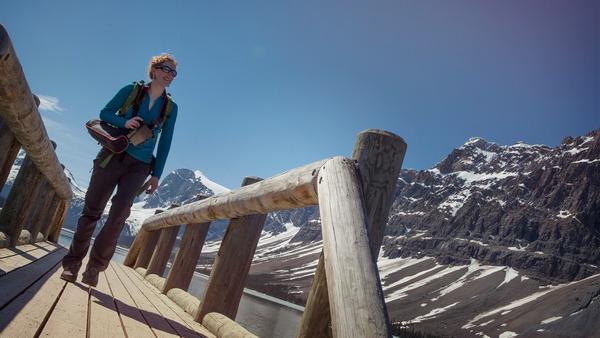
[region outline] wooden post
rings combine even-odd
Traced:
[[[50,205],[51,199],[54,194],[54,192],[51,186],[45,177],[39,173],[41,181],[40,187],[37,191],[37,194],[30,197],[33,200],[32,207],[24,221],[24,226],[31,236],[30,241],[32,243],[36,242],[37,235],[40,231],[42,224],[39,222],[43,213],[45,212]],[[56,142],[50,141],[54,149],[56,149]],[[38,97],[34,95],[34,99]],[[38,98],[36,102],[40,102]]]
[[[140,250],[134,265],[134,269],[141,267],[146,269],[149,263],[152,256],[160,235],[161,231],[152,231],[144,234],[142,238],[144,241],[140,243]]]
[[[14,135],[10,130],[8,126],[4,122],[0,117],[0,149],[3,151],[0,151],[0,191],[3,188],[10,173],[13,164],[19,152],[20,146]]]
[[[42,224],[41,232],[42,232],[45,239],[47,239],[53,227],[52,221],[58,216],[59,211],[59,206],[62,200],[56,193],[52,193],[53,197],[51,199],[50,205],[44,214],[41,215],[40,220]]]
[[[145,229],[140,229],[134,239],[133,243],[132,243],[124,260],[123,265],[131,267],[135,265],[137,258],[141,249],[141,245],[145,242],[144,236],[145,236],[150,232],[143,230]]]
[[[31,212],[33,199],[31,197],[36,195],[39,188],[42,182],[42,177],[35,165],[27,155],[24,161],[11,189],[5,204],[0,214],[0,230],[10,238],[10,245],[15,246],[18,242],[19,237],[24,227],[24,222],[30,212]]]
[[[57,211],[55,215],[51,221],[50,224],[51,229],[48,235],[47,239],[52,242],[57,243],[59,239],[61,230],[68,211],[68,208],[70,204],[70,200],[65,200],[61,199],[58,204]]]
[[[64,200],[72,199],[72,194],[68,180],[62,169],[48,137],[47,133],[33,97],[7,31],[0,24],[0,117],[9,128],[39,170],[48,180],[55,190]]]
[[[363,198],[369,226],[368,232],[371,245],[372,257],[377,258],[378,256],[389,211],[392,204],[397,180],[406,150],[407,145],[402,138],[390,132],[373,129],[367,129],[358,135],[353,151],[353,159],[357,161],[363,189]],[[301,322],[298,337],[332,337],[331,321],[327,291],[327,281],[324,268],[323,255],[321,255],[315,274],[312,286],[309,292],[305,309]]]
[[[391,337],[390,324],[386,322],[385,307],[382,296],[383,292],[379,282],[376,261],[372,257],[367,230],[367,221],[362,198],[359,179],[353,161],[340,157],[336,157],[329,161],[320,169],[318,182],[319,206],[322,226],[325,269],[327,275],[329,302],[332,321],[333,337]]]
[[[31,235],[31,243],[37,242],[38,234],[43,232],[45,224],[41,223],[46,219],[47,219],[46,215],[48,212],[55,194],[48,182],[43,177],[43,184],[40,190],[34,206],[34,212],[31,213],[31,216],[26,223],[27,228]]]
[[[165,295],[173,288],[178,288],[183,290],[187,290],[191,281],[208,232],[210,226],[210,222],[196,224],[187,224],[185,230],[181,243],[170,270],[162,291]]]
[[[213,266],[199,309],[195,317],[196,321],[201,322],[204,316],[211,312],[218,312],[234,320],[237,313],[247,276],[267,214],[257,214],[231,219]],[[246,186],[260,181],[260,178],[252,177],[245,177],[241,186]]]
[[[162,277],[166,266],[171,254],[173,248],[179,228],[178,226],[175,227],[165,228],[161,230],[157,246],[153,254],[147,269],[146,271],[146,275],[155,274]]]

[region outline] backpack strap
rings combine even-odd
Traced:
[[[162,127],[169,116],[173,108],[173,102],[169,93],[166,93],[165,97],[162,103],[161,108],[159,115],[152,123],[152,128]]]
[[[124,103],[118,111],[118,116],[124,116],[130,107],[133,107],[133,117],[137,116],[139,110],[139,106],[144,96],[147,91],[147,87],[142,79],[140,82],[134,82],[134,86],[132,90]]]

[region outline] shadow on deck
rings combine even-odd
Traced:
[[[123,337],[127,336],[188,337],[216,337],[146,281],[131,268],[112,262],[107,270],[101,273],[98,288],[91,288],[81,283],[68,283],[60,279],[60,262],[67,249],[50,242],[41,242],[36,244],[0,249],[0,336],[19,337],[55,336],[60,337]]]

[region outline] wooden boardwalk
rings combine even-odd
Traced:
[[[0,249],[0,337],[33,337],[44,336],[73,338],[80,337],[216,337],[159,291],[131,268],[112,262],[107,270],[101,273],[97,288],[91,288],[81,283],[68,283],[59,278],[61,271],[60,262],[67,249],[50,242],[40,242],[36,244]]]

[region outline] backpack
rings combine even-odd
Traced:
[[[127,148],[130,142],[129,137],[135,133],[123,128],[118,128],[98,119],[92,119],[85,124],[85,126],[92,137],[102,146],[111,151],[110,154],[101,162],[100,167],[105,168],[112,158],[115,153],[118,154],[124,152]],[[117,113],[120,116],[124,116],[129,109],[133,106],[133,117],[137,116],[140,104],[149,87],[142,80],[134,83],[134,87],[124,103],[119,109]],[[173,108],[173,102],[168,92],[166,98],[163,102],[158,117],[152,121],[151,128],[154,129],[160,126],[161,129]]]
[[[149,85],[146,85],[144,81],[142,80],[133,82],[134,86],[131,92],[128,97],[124,103],[118,111],[118,116],[124,116],[131,106],[133,108],[133,117],[137,116],[139,110],[139,106],[149,88]],[[153,120],[151,125],[152,129],[163,125],[166,120],[171,112],[173,108],[173,102],[170,93],[166,93],[166,100],[163,101],[159,115],[155,120]]]

